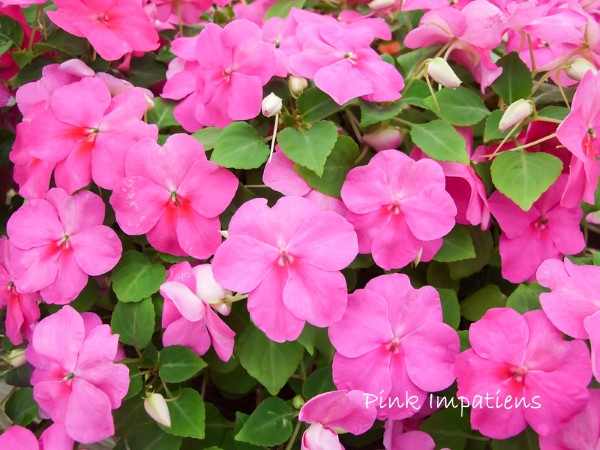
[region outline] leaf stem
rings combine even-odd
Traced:
[[[292,435],[285,449],[286,450],[291,450],[298,434],[300,430],[302,423],[299,419],[297,422],[292,434]]]

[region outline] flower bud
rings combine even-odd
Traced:
[[[533,107],[532,103],[528,100],[523,99],[519,99],[510,105],[505,111],[499,123],[499,131],[505,131],[512,127],[526,118],[533,112]]]
[[[577,81],[581,81],[586,73],[590,70],[595,75],[599,72],[594,65],[586,59],[582,58],[577,58],[572,61],[569,64],[565,69],[566,74],[572,79]]]
[[[19,367],[26,363],[25,350],[24,348],[16,348],[11,350],[6,357],[6,361],[13,367]]]
[[[362,138],[363,142],[364,142],[377,151],[398,148],[402,142],[403,137],[400,131],[397,128],[389,127],[364,135]]]
[[[293,97],[298,97],[308,86],[308,82],[305,78],[298,76],[290,75],[288,79],[288,85],[291,93]]]
[[[202,264],[193,268],[196,280],[196,295],[204,301],[212,306],[216,306],[222,304],[224,299],[232,293],[225,289],[218,284],[214,278],[211,264]]]
[[[144,401],[144,407],[149,416],[153,419],[158,423],[162,425],[171,428],[171,420],[170,415],[166,401],[162,395],[157,393],[150,393]]]
[[[379,10],[391,7],[396,3],[396,0],[373,0],[367,5],[373,10]]]
[[[306,403],[302,396],[298,394],[292,400],[292,404],[295,409],[300,409]]]
[[[282,107],[282,99],[273,93],[271,92],[268,96],[263,99],[262,104],[262,112],[264,116],[269,117],[273,117],[281,111]]]
[[[427,74],[435,81],[445,87],[452,88],[457,88],[462,83],[461,81],[447,62],[447,61],[440,57],[436,57],[427,62]]]

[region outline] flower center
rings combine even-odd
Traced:
[[[65,381],[73,379],[75,377],[74,373],[70,373],[64,376],[63,381]]]
[[[511,375],[513,379],[519,382],[522,382],[527,372],[527,368],[514,366],[510,369]]]
[[[7,290],[10,291],[14,290],[14,284],[12,281],[8,283]]]
[[[348,59],[351,64],[355,64],[356,62],[357,55],[351,52],[348,52],[344,54],[344,58],[347,59]]]
[[[398,200],[394,200],[387,208],[387,209],[391,214],[396,215],[400,213],[401,212],[400,207],[400,203]]]
[[[398,337],[394,337],[386,346],[386,351],[387,349],[390,353],[395,354],[399,352],[400,340]]]
[[[593,144],[596,139],[596,133],[593,128],[589,128],[583,140],[582,145],[584,153],[587,157],[592,157],[595,155],[594,146]]]
[[[546,228],[549,222],[549,220],[545,215],[541,215],[535,223],[535,225],[534,225],[537,229],[542,230]]]
[[[223,77],[225,81],[229,82],[232,74],[233,73],[233,69],[230,67],[228,68],[223,70]]]
[[[104,13],[100,13],[102,14],[98,14],[96,19],[98,19],[96,20],[105,24],[107,24],[109,20],[109,16]]]
[[[68,235],[64,235],[62,239],[61,239],[56,242],[56,246],[62,249],[70,248],[69,247],[69,242],[68,244],[69,237]]]
[[[293,255],[289,254],[287,250],[288,249],[281,249],[280,252],[278,260],[278,264],[283,267],[293,264],[294,260],[294,259]]]

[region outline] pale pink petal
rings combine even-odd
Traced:
[[[340,442],[337,434],[329,428],[324,427],[318,423],[314,423],[304,433],[302,437],[301,450],[344,450],[344,448]]]
[[[199,259],[206,259],[214,254],[222,240],[220,232],[220,222],[218,217],[212,218],[206,218],[197,212],[188,205],[177,208],[178,216],[176,230],[178,243],[185,253]]]
[[[61,251],[57,260],[58,268],[55,280],[49,285],[40,290],[40,294],[46,303],[65,304],[70,302],[76,298],[86,285],[88,281],[88,276],[79,266],[73,251],[68,248]]]
[[[379,397],[386,399],[391,390],[393,381],[390,371],[390,353],[385,348],[385,346],[381,346],[356,358],[347,358],[338,353],[334,355],[333,363],[332,367],[333,371],[333,379],[335,384],[338,389],[356,389],[375,396],[379,401]],[[379,405],[378,401],[370,404],[370,407],[374,408]]]
[[[108,227],[102,225],[98,225],[88,229],[69,238],[69,242],[73,249],[73,252],[80,268],[89,275],[94,276],[103,274],[111,270],[117,263],[121,257],[122,249],[122,244],[115,232]]]
[[[210,308],[208,306],[205,316],[206,326],[210,336],[212,345],[220,359],[224,361],[229,361],[233,353],[235,332],[228,327],[223,320]]]
[[[189,348],[201,356],[205,354],[210,347],[211,341],[206,325],[204,321],[195,322],[191,322],[182,317],[168,325],[163,335],[163,346],[176,345],[181,345]]]
[[[39,200],[35,199],[27,203],[17,210],[9,219],[7,225],[7,233],[11,242],[15,247],[23,249],[29,249],[47,244],[62,239],[65,233],[55,209],[50,203],[45,200]]]
[[[171,299],[183,317],[192,322],[196,322],[204,318],[205,312],[205,307],[202,301],[186,286],[178,282],[166,282],[161,285],[160,291],[162,295]]]
[[[355,168],[349,172],[341,191],[341,196],[348,209],[354,213],[363,214],[375,211],[384,206],[391,205],[394,199],[385,172],[380,168],[369,165]]]
[[[86,444],[100,441],[114,434],[114,425],[111,410],[110,400],[105,393],[83,379],[75,377],[72,383],[72,392],[69,399],[69,403],[65,425],[68,434],[76,441]]]
[[[0,435],[0,448],[6,449],[25,450],[39,450],[39,446],[35,435],[28,429],[18,425],[12,425]]]

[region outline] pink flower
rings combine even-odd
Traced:
[[[22,332],[28,340],[30,339],[33,325],[39,320],[40,312],[37,302],[40,296],[36,293],[25,294],[20,293],[14,282],[11,273],[10,252],[11,246],[6,237],[0,237],[0,307],[6,306],[7,308],[5,323],[7,336],[14,345],[20,345],[23,341]]]
[[[168,22],[176,24],[181,20],[181,24],[195,25],[200,22],[200,17],[203,12],[208,10],[213,4],[224,5],[230,3],[230,0],[219,0],[215,1],[209,0],[152,0],[156,7],[156,13],[157,19],[161,22]]]
[[[364,289],[359,289],[349,296],[348,306],[342,319],[330,326],[329,336],[336,351],[333,361],[333,379],[338,389],[359,389],[367,393],[370,407],[378,409],[378,418],[402,419],[414,415],[424,403],[428,392],[438,391],[449,386],[455,379],[453,370],[454,360],[459,351],[459,341],[457,333],[442,321],[442,311],[439,296],[434,288],[427,286],[417,289],[412,288],[408,277],[403,274],[389,274],[377,277],[368,282]]]
[[[4,449],[27,450],[39,450],[39,445],[37,439],[33,433],[28,429],[18,425],[12,425],[0,435],[0,448]]]
[[[301,49],[295,36],[297,24],[290,13],[285,19],[278,17],[272,17],[263,24],[262,29],[262,37],[264,41],[272,45],[275,57],[275,61],[276,67],[274,72],[274,76],[285,77],[292,72],[290,66],[289,59],[291,55],[299,53]]]
[[[591,366],[588,349],[583,341],[564,341],[561,334],[550,322],[543,311],[531,311],[522,315],[509,308],[492,308],[477,322],[472,324],[469,331],[471,347],[456,358],[456,373],[458,385],[458,396],[466,399],[473,408],[471,414],[471,426],[485,435],[497,439],[503,439],[519,434],[528,424],[539,434],[545,436],[552,434],[563,424],[585,408],[589,398],[587,386],[591,378]]]
[[[166,98],[181,99],[189,95],[187,103],[183,102],[175,108],[175,118],[189,131],[195,131],[203,126],[211,126],[224,127],[234,121],[254,118],[260,113],[263,94],[263,86],[272,78],[275,68],[275,59],[273,49],[266,43],[262,41],[262,33],[258,26],[246,20],[235,20],[222,28],[209,22],[195,41],[195,48],[191,48],[187,43],[178,49],[174,44],[173,51],[187,62],[192,60],[191,51],[195,60],[189,67],[185,66],[167,80],[162,96]]]
[[[585,246],[584,238],[579,226],[583,213],[578,206],[567,208],[560,206],[560,198],[567,182],[566,175],[562,175],[533,205],[530,210],[526,212],[498,191],[494,192],[488,201],[492,214],[498,222],[502,230],[499,247],[502,264],[502,273],[503,277],[514,283],[519,283],[533,278],[537,269],[544,260],[560,258],[564,254],[575,254],[581,251]]]
[[[551,289],[551,293],[544,293],[540,295],[540,301],[545,312],[552,323],[561,331],[574,338],[581,339],[590,339],[591,343],[593,370],[596,379],[600,381],[600,267],[587,265],[577,266],[566,258],[563,262],[556,260],[547,260],[542,263],[537,271],[537,280],[541,285]]]
[[[64,426],[68,435],[76,441],[86,444],[102,440],[115,433],[111,410],[118,408],[127,392],[129,384],[129,371],[125,365],[113,363],[117,352],[118,342],[118,335],[112,334],[109,325],[103,325],[99,317],[92,313],[80,314],[69,306],[64,306],[61,310],[41,321],[34,331],[31,343],[27,350],[27,359],[35,368],[31,376],[34,398],[45,416]]]
[[[33,117],[28,126],[29,131],[23,144],[30,155],[41,160],[57,163],[55,174],[56,184],[69,192],[73,192],[87,185],[92,180],[101,187],[111,189],[124,177],[124,164],[127,151],[134,143],[143,138],[157,139],[158,128],[154,125],[148,125],[141,119],[148,106],[147,100],[141,91],[132,89],[122,93],[113,98],[105,83],[95,78],[87,77],[79,81],[56,89],[51,95],[48,108]]]
[[[304,38],[297,37],[302,43],[302,51],[290,57],[291,69],[298,75],[309,78],[313,78],[317,87],[332,97],[340,106],[353,98],[360,97],[368,101],[392,101],[400,98],[400,92],[404,86],[403,78],[391,64],[384,62],[381,58],[370,46],[374,38],[372,27],[361,22],[345,25],[330,19],[320,24],[314,32],[306,34]]]
[[[541,450],[581,450],[585,449],[594,450],[600,447],[600,390],[596,389],[589,389],[590,399],[586,408],[581,412],[575,416],[555,433],[549,436],[541,436],[539,441]]]
[[[299,420],[311,424],[302,437],[302,450],[343,450],[344,448],[339,441],[338,436],[341,430],[356,435],[360,435],[371,428],[376,418],[376,411],[373,407],[369,409],[365,407],[365,397],[364,392],[356,390],[338,390],[317,395],[304,404],[299,415]]]
[[[88,275],[96,276],[106,273],[114,267],[121,256],[122,248],[120,240],[112,229],[103,225],[105,206],[100,197],[88,191],[81,191],[72,197],[57,187],[47,192],[46,199],[31,200],[14,213],[8,221],[7,230],[10,241],[13,246],[11,250],[11,271],[20,292],[31,293],[39,290],[42,297],[48,303],[66,304],[76,298],[88,281]]]
[[[213,269],[216,281],[225,288],[240,292],[249,293],[248,308],[252,320],[270,339],[279,342],[297,339],[306,321],[318,327],[325,327],[342,318],[347,302],[347,288],[345,279],[340,270],[346,267],[357,255],[356,235],[351,225],[341,216],[332,212],[319,210],[311,201],[300,197],[283,197],[270,209],[266,199],[254,199],[241,206],[231,220],[228,232],[230,237],[218,248],[213,261]]]
[[[437,162],[427,159],[415,161],[397,150],[385,150],[374,156],[366,166],[356,167],[349,172],[341,191],[342,199],[350,211],[348,218],[354,226],[358,235],[360,253],[372,253],[376,263],[385,270],[404,267],[420,255],[422,261],[430,261],[442,245],[441,238],[449,232],[455,224],[456,207],[452,199],[445,189],[445,177],[442,169]]]
[[[109,61],[114,61],[133,51],[147,52],[159,48],[158,35],[144,10],[139,2],[128,0],[55,0],[57,11],[48,11],[49,18],[59,27],[76,36],[86,38],[91,44],[101,57]]]
[[[212,307],[219,308],[228,293],[215,282],[210,264],[199,265],[192,268],[188,262],[182,262],[172,266],[169,270],[169,275],[165,283],[161,286],[160,291],[165,299],[162,321],[162,326],[166,329],[163,336],[163,345],[182,345],[190,348],[201,356],[206,353],[212,344],[217,354],[223,361],[227,361],[231,358],[233,350],[235,333],[224,323],[214,311]]]
[[[116,185],[110,200],[115,212],[117,221],[124,232],[130,235],[147,234],[149,243],[159,251],[181,256],[190,255],[203,260],[213,254],[221,242],[219,215],[225,210],[233,198],[238,185],[238,179],[227,170],[207,161],[203,146],[193,137],[183,134],[176,134],[169,137],[162,148],[151,139],[141,141],[130,149],[125,166],[126,177]]]
[[[581,200],[591,204],[595,204],[594,195],[598,180],[598,164],[596,157],[600,150],[596,135],[600,130],[600,104],[595,100],[600,94],[600,75],[588,72],[580,83],[574,96],[571,110],[569,114],[557,129],[557,136],[560,141],[572,154],[569,179],[560,203],[567,207],[578,206]]]
[[[385,429],[383,441],[386,450],[410,449],[413,450],[435,450],[435,443],[429,434],[418,430],[408,430],[406,429],[403,421],[400,421],[388,419],[385,423]]]

